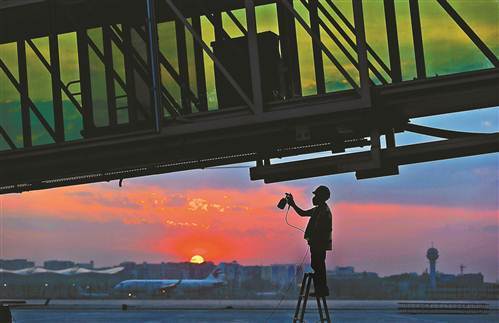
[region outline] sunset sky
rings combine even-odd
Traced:
[[[311,207],[311,193],[317,185],[328,185],[334,192],[330,204],[333,211],[333,252],[328,254],[327,266],[352,265],[359,271],[375,271],[383,275],[405,272],[423,272],[427,266],[426,249],[433,243],[440,252],[437,270],[456,274],[461,264],[466,265],[466,272],[483,272],[487,281],[496,281],[499,275],[498,154],[493,154],[401,167],[399,176],[357,181],[352,173],[267,185],[260,182],[250,182],[247,168],[233,168],[198,170],[126,180],[121,189],[116,181],[33,192],[0,196],[0,258],[26,258],[41,262],[49,259],[94,260],[97,266],[115,265],[126,260],[141,262],[189,261],[194,254],[215,262],[235,260],[243,264],[299,263],[307,249],[301,233],[284,223],[285,212],[275,207],[284,192],[291,192],[300,206]],[[490,63],[433,1],[420,1],[427,72],[431,76],[490,67]],[[498,1],[450,1],[497,56],[499,50]],[[412,121],[419,124],[463,131],[497,132],[499,128],[497,108]],[[19,95],[0,72],[0,123],[12,136],[17,145],[22,145]],[[28,72],[31,97],[52,125],[53,121],[49,75],[28,47]],[[416,76],[407,1],[396,1],[403,76],[406,81]],[[384,61],[388,62],[382,1],[368,1],[365,6],[367,39]],[[304,95],[313,95],[315,90],[311,43],[299,27],[300,66]],[[65,83],[78,78],[74,33],[59,36],[62,52],[62,77]],[[66,97],[64,102],[66,139],[80,139],[81,117]],[[163,53],[176,65],[172,25],[164,22],[160,27],[160,43]],[[258,8],[259,31],[277,31],[274,7]],[[345,81],[327,63],[325,73],[329,91],[345,88]],[[12,66],[16,65],[16,44],[2,44],[0,48],[0,57]],[[207,64],[207,78],[210,109],[217,105],[212,65]],[[35,145],[49,143],[47,135],[35,119],[33,123]],[[102,81],[103,65],[93,61],[93,85],[98,88]],[[396,137],[401,144],[418,142],[430,138],[404,134]],[[177,98],[180,92],[165,73],[162,81]],[[307,222],[290,211],[289,222],[302,228]],[[205,21],[203,39],[209,44],[213,39],[213,31]],[[34,41],[48,56],[47,38]],[[96,121],[105,124],[106,112],[96,109]],[[339,1],[351,21],[350,1]],[[237,36],[236,28],[225,19],[225,26],[231,35]],[[352,68],[340,53],[337,57],[350,72]],[[96,94],[96,107],[104,101]],[[8,148],[0,138],[0,151]],[[90,33],[97,43],[99,33]],[[242,12],[235,12],[243,21]]]
[[[328,255],[327,262],[330,268],[337,265],[353,265],[359,270],[368,270],[386,274],[405,272],[422,272],[427,266],[425,251],[433,243],[440,251],[438,270],[457,274],[460,264],[465,264],[467,272],[482,272],[490,282],[498,278],[498,155],[487,155],[401,167],[401,175],[357,182],[352,174],[340,175],[267,185],[249,180],[248,170],[243,168],[199,170],[127,180],[120,189],[117,181],[4,196],[0,198],[3,204],[1,258],[24,257],[38,261],[55,258],[83,261],[95,260],[98,266],[111,265],[127,260],[155,262],[166,261],[187,261],[196,253],[213,262],[236,260],[243,264],[295,263],[301,260],[306,249],[301,232],[287,226],[284,221],[284,212],[275,207],[284,192],[292,192],[300,206],[311,207],[310,193],[318,184],[326,184],[333,190],[331,203],[334,219],[334,252]],[[454,127],[464,130],[495,131],[499,129],[497,113],[492,109],[451,117]],[[288,218],[291,223],[302,227],[307,223],[291,211]],[[438,126],[443,118],[438,119],[419,123]],[[406,136],[400,136],[401,141],[414,139]]]

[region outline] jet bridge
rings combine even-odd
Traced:
[[[475,134],[423,127],[410,122],[414,118],[499,106],[498,58],[491,48],[497,48],[497,39],[484,40],[459,9],[446,0],[409,1],[257,0],[133,0],[1,0],[0,5],[0,194],[119,179],[252,161],[256,164],[250,171],[251,179],[272,182],[355,171],[358,179],[398,174],[399,165],[498,152],[499,134]],[[438,71],[428,62],[432,51],[446,43],[427,45],[428,16],[432,12],[439,12],[436,23],[447,24],[459,32],[459,42],[474,50],[475,63]],[[426,134],[443,140],[399,147],[394,135],[404,131]],[[274,164],[272,159],[327,151],[332,156]],[[367,151],[350,153],[349,148],[365,147]],[[453,44],[452,34],[446,41]]]

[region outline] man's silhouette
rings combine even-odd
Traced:
[[[288,203],[295,210],[297,214],[303,217],[311,217],[305,231],[304,237],[309,243],[311,254],[311,265],[314,271],[314,284],[316,296],[329,296],[329,291],[326,279],[326,268],[325,264],[326,250],[332,250],[332,214],[326,202],[330,197],[330,190],[325,186],[319,186],[313,193],[312,203],[315,207],[309,210],[304,210],[297,206],[292,195],[288,195]]]

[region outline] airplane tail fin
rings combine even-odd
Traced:
[[[217,266],[210,274],[206,279],[211,280],[221,281],[225,281],[225,275],[224,268],[221,266]]]

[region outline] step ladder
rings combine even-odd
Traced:
[[[310,289],[313,279],[314,273],[305,273],[302,282],[300,290],[300,294],[298,300],[293,321],[293,323],[303,323],[308,299],[310,293]],[[326,297],[322,296],[315,296],[320,317],[320,322],[332,323],[329,315],[329,311],[327,306]],[[324,313],[322,312],[324,308]]]

